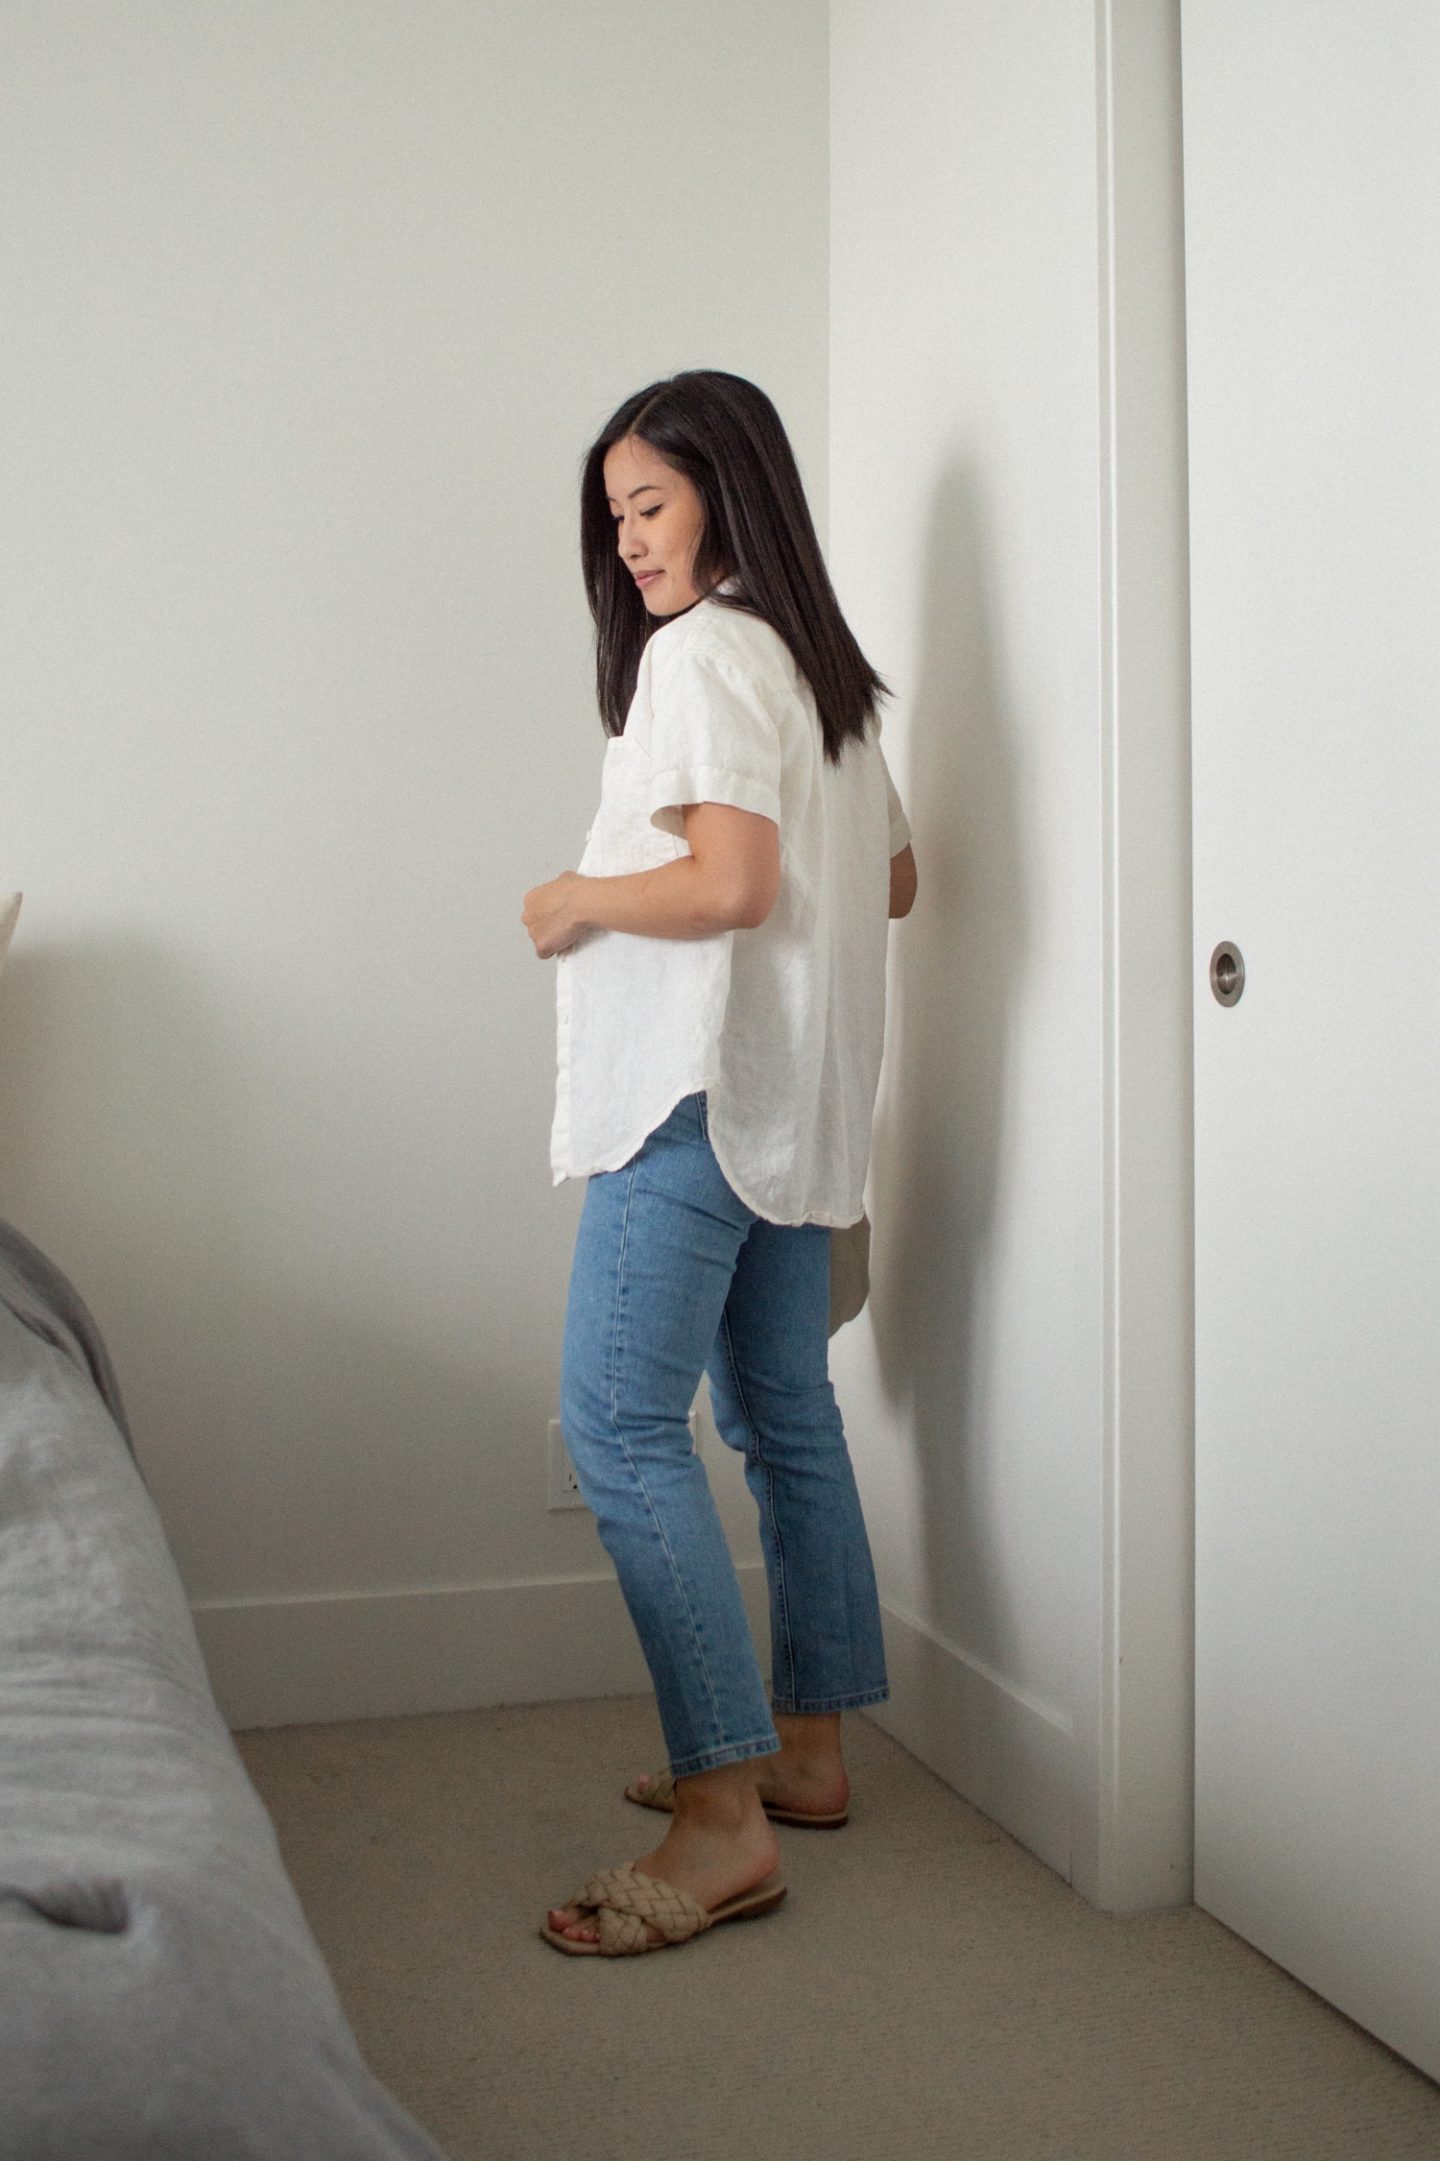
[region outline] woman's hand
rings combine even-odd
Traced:
[[[549,958],[567,950],[579,941],[587,926],[580,919],[578,908],[579,893],[585,882],[575,871],[566,871],[556,878],[528,891],[524,897],[522,919],[535,947],[537,958]]]

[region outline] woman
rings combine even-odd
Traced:
[[[859,1221],[883,1038],[887,917],[909,912],[916,883],[908,826],[879,748],[877,698],[890,695],[847,629],[829,582],[790,445],[770,399],[741,376],[697,369],[652,385],[620,405],[585,458],[582,480],[582,563],[597,634],[597,684],[607,742],[599,811],[578,868],[528,892],[522,916],[539,958],[557,957],[558,1079],[552,1146],[553,1178],[587,1177],[565,1319],[560,1413],[580,1489],[615,1566],[655,1684],[669,1770],[632,1783],[626,1797],[671,1815],[664,1837],[637,1861],[600,1872],[540,1932],[561,1950],[591,1954],[647,1951],[777,1905],[785,1894],[774,1821],[838,1827],[849,1808],[840,1715],[888,1696],[874,1570],[827,1361],[831,1230]],[[770,1599],[773,1702],[768,1702],[729,1552],[686,1422],[704,1371],[721,1436],[742,1454],[758,1508]]]

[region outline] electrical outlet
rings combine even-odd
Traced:
[[[552,1511],[582,1508],[586,1505],[580,1493],[578,1480],[564,1440],[561,1420],[551,1419],[548,1426],[548,1509]],[[699,1437],[696,1412],[693,1408],[687,1420],[693,1452],[699,1453]]]

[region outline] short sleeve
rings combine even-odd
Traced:
[[[761,814],[780,824],[782,751],[778,725],[767,703],[765,688],[727,655],[701,646],[687,646],[654,677],[651,693],[650,773],[646,806],[654,826],[684,839],[683,804],[714,801]]]
[[[875,747],[880,761],[886,789],[889,825],[889,852],[892,857],[902,852],[912,839],[911,829],[877,738]]]

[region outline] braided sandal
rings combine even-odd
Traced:
[[[832,1812],[804,1811],[762,1802],[765,1814],[776,1822],[797,1827],[822,1828],[841,1828],[848,1822],[848,1808]],[[643,1790],[632,1783],[624,1789],[624,1797],[638,1805],[669,1812],[674,1809],[675,1777],[667,1768],[652,1775],[649,1783]]]
[[[708,1910],[680,1888],[625,1864],[592,1875],[581,1891],[563,1903],[595,1915],[599,1941],[576,1940],[544,1925],[539,1935],[564,1952],[583,1955],[624,1956],[662,1949],[684,1942],[723,1921],[754,1917],[776,1908],[786,1896],[786,1886],[774,1871],[758,1884]],[[646,1924],[661,1931],[660,1941],[650,1940]]]

